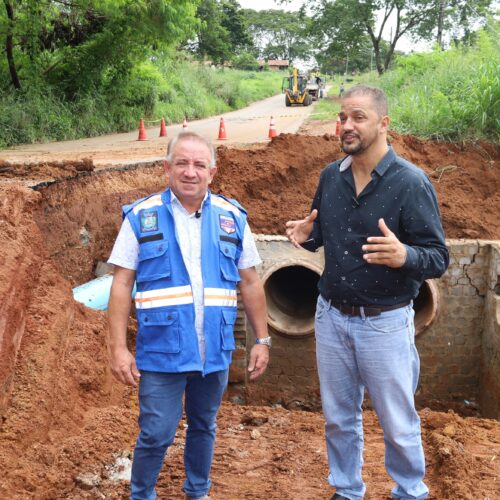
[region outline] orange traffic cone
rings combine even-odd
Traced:
[[[142,118],[140,119],[139,130],[138,141],[145,141],[147,140],[146,131],[144,126],[144,122]]]
[[[336,123],[335,132],[335,136],[340,136],[341,124],[340,118],[337,118]]]
[[[271,139],[277,136],[277,132],[276,131],[273,117],[271,115],[270,124],[269,132],[268,136],[270,140]]]
[[[226,140],[227,138],[225,126],[224,121],[222,116],[220,119],[220,123],[218,136],[218,140]]]
[[[188,127],[187,119],[185,118],[183,122],[182,128],[185,129]]]
[[[160,126],[160,130],[159,137],[166,137],[167,135],[167,131],[165,121],[163,117],[162,117]]]

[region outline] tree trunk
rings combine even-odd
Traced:
[[[441,50],[444,50],[443,41],[443,35],[444,13],[446,4],[446,0],[439,0],[438,24],[437,27],[437,40],[436,38],[437,43]]]
[[[378,73],[380,77],[384,72],[384,67],[381,60],[380,47],[380,38],[377,38],[369,25],[366,25],[367,31],[372,43],[374,56],[375,56],[375,62]]]
[[[398,40],[394,40],[391,44],[387,53],[386,56],[384,63],[384,70],[385,72],[388,68],[393,56],[395,50],[396,42]]]
[[[375,57],[375,60],[377,71],[380,77],[384,72],[385,70],[383,63],[382,65],[380,49],[380,44],[378,39],[374,37],[372,37],[372,41],[373,49]]]
[[[13,86],[17,89],[21,89],[21,84],[17,72],[14,59],[13,52],[13,37],[14,17],[14,13],[12,5],[9,0],[4,0],[5,5],[9,22],[7,30],[6,41],[5,46],[7,59],[12,82]]]

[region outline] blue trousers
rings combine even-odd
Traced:
[[[178,424],[182,416],[182,403],[184,395],[187,424],[186,441],[184,451],[184,459],[186,478],[183,491],[191,498],[199,498],[207,494],[211,485],[209,477],[213,455],[216,426],[216,418],[228,380],[228,369],[203,376],[200,372],[178,373],[166,373],[142,371],[139,386],[139,400],[140,408],[139,423],[140,431],[134,450],[131,483],[131,500],[156,500],[155,487],[168,447],[173,443]]]
[[[319,295],[315,323],[317,361],[323,410],[326,422],[326,437],[329,466],[329,481],[338,493],[352,500],[363,499],[366,488],[361,475],[363,459],[362,403],[366,386],[384,433],[386,470],[396,483],[392,496],[398,499],[425,499],[429,491],[423,481],[425,465],[420,428],[420,420],[414,406],[414,397],[419,375],[419,360],[414,341],[414,312],[411,305],[371,317],[343,315]]]

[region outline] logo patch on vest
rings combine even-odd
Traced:
[[[220,224],[220,228],[225,232],[228,234],[234,233],[236,231],[234,218],[222,215],[219,215]]]
[[[141,212],[140,219],[140,232],[152,232],[158,230],[158,212],[150,210],[145,210]]]

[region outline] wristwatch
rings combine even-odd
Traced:
[[[272,345],[272,340],[271,336],[267,336],[269,337],[260,338],[256,338],[256,342],[254,343],[261,345],[266,345],[269,347],[273,346]]]

